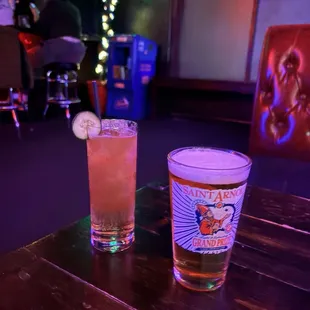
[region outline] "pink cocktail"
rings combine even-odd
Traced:
[[[90,134],[87,140],[88,169],[89,177],[90,204],[91,216],[91,241],[94,247],[102,251],[113,252],[122,251],[130,247],[134,240],[134,217],[135,201],[136,179],[137,144],[137,123],[125,120],[102,120],[102,131],[98,134]]]

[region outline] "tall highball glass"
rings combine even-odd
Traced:
[[[125,120],[102,120],[102,131],[97,135],[89,135],[89,139],[87,139],[87,150],[90,198],[91,224],[91,242],[93,246],[99,250],[113,253],[125,250],[130,247],[134,240],[134,219],[136,179],[137,143],[137,123]]]

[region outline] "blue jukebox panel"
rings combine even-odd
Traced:
[[[106,117],[121,118],[133,120],[139,120],[144,119],[147,113],[146,109],[146,105],[140,103],[145,101],[144,94],[143,92],[136,92],[124,90],[109,90],[108,97],[108,101],[106,113]]]
[[[108,79],[107,84],[108,92],[107,117],[122,117],[126,114],[128,119],[141,119],[147,117],[148,105],[147,97],[149,84],[156,71],[156,67],[157,47],[156,43],[141,36],[137,35],[118,35],[110,38],[108,66]],[[115,102],[116,98],[121,97],[126,91],[128,96],[133,98],[126,113],[125,104],[123,108],[119,108],[122,104],[118,103],[119,107],[116,110]],[[119,91],[119,96],[117,95]]]

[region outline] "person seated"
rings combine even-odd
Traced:
[[[77,7],[68,0],[45,0],[44,7],[40,13],[38,9],[33,3],[30,4],[30,8],[35,22],[33,27],[34,33],[40,36],[43,41],[41,45],[28,50],[30,61],[34,69],[39,69],[51,63],[70,63],[79,64],[85,56],[86,48],[80,39],[82,29],[81,22],[81,16]]]
[[[14,17],[15,1],[13,0],[0,0],[0,26],[14,26]]]
[[[16,0],[14,13],[15,25],[20,31],[23,31],[29,29],[33,26],[33,18],[32,13],[30,9],[30,5],[31,1],[29,0]]]
[[[14,88],[13,98],[18,103],[27,103],[27,93],[33,86],[33,79],[32,72],[25,49],[19,39],[18,35],[19,35],[18,31],[14,26],[14,16],[15,0],[0,0],[0,36],[1,42],[5,42],[0,49],[0,63],[1,70],[0,83],[1,89],[5,89]]]

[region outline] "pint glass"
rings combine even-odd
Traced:
[[[199,291],[209,291],[216,290],[224,283],[240,215],[248,177],[251,166],[251,160],[246,156],[240,153],[228,150],[212,148],[194,147],[188,147],[172,151],[168,156],[168,161],[170,185],[170,193],[172,216],[172,235],[173,243],[174,275],[177,281],[187,288]]]
[[[99,250],[113,253],[124,250],[130,247],[134,240],[134,218],[136,178],[137,140],[137,123],[125,120],[102,120],[102,129],[99,135],[89,135],[89,139],[87,139],[87,148],[89,183],[91,223],[91,242],[93,246]]]

